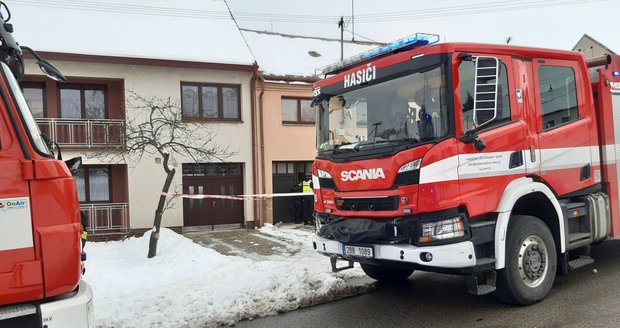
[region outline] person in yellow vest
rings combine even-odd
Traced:
[[[312,224],[313,220],[312,216],[314,209],[314,196],[312,188],[312,184],[311,175],[307,174],[303,182],[302,187],[303,193],[309,194],[304,196],[304,214],[303,219],[305,224],[303,225]]]

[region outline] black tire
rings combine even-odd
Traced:
[[[557,255],[553,237],[548,227],[537,217],[522,215],[515,215],[510,218],[507,234],[505,268],[499,271],[498,275],[496,296],[504,302],[521,305],[529,305],[540,301],[546,297],[552,287],[555,278],[557,266]]]
[[[362,263],[361,266],[363,270],[369,277],[374,279],[380,282],[387,283],[391,283],[405,281],[414,271],[414,269],[395,268]]]

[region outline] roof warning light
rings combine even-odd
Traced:
[[[424,33],[417,33],[412,35],[387,44],[348,58],[333,64],[327,66],[321,69],[322,74],[326,74],[335,73],[360,62],[391,52],[398,50],[410,49],[436,43],[440,41],[440,35]]]

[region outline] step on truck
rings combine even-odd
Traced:
[[[467,43],[440,43],[437,35],[419,33],[324,68],[325,78],[314,84],[313,103],[317,111],[316,129],[318,154],[312,168],[316,232],[312,248],[329,257],[334,271],[350,268],[357,261],[368,276],[380,281],[404,281],[416,270],[463,275],[469,292],[479,295],[493,293],[506,302],[525,305],[540,301],[548,294],[556,276],[593,262],[589,254],[590,246],[620,235],[617,141],[620,137],[620,56],[606,56],[588,60],[579,52],[514,46]]]
[[[0,2],[0,165],[0,257],[0,327],[17,327],[21,328],[40,327],[51,328],[94,327],[91,287],[80,279],[83,272],[82,263],[86,256],[82,251],[81,236],[83,229],[80,218],[77,190],[68,163],[79,165],[79,160],[73,159],[66,162],[54,158],[48,138],[41,134],[17,83],[24,73],[24,60],[22,49],[30,52],[45,74],[57,80],[64,80],[62,74],[28,47],[19,46],[12,37],[13,27],[9,22],[10,13],[4,3]]]

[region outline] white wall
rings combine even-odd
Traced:
[[[67,77],[119,78],[124,79],[125,89],[125,98],[129,99],[128,89],[140,95],[168,98],[179,100],[181,93],[180,82],[187,82],[236,84],[241,85],[241,114],[242,122],[228,123],[209,123],[206,125],[219,131],[214,142],[219,145],[230,145],[232,150],[238,152],[235,156],[228,158],[229,162],[244,163],[244,194],[252,193],[252,153],[251,130],[251,94],[250,86],[251,72],[147,66],[135,65],[73,62],[57,61],[51,62]],[[150,228],[153,223],[154,213],[166,175],[161,165],[156,163],[156,156],[146,156],[138,163],[128,163],[128,185],[131,228]],[[162,226],[183,226],[183,207],[180,200],[175,207],[165,211]],[[103,164],[102,160],[91,156],[86,152],[63,151],[63,157],[83,156],[85,164]],[[172,186],[177,185],[180,193],[182,184],[181,163],[192,163],[190,158],[175,158],[179,164]],[[251,201],[245,201],[245,221],[253,221],[253,207]],[[27,60],[26,74],[40,75],[41,73],[32,60]],[[132,113],[130,108],[126,106],[126,115],[128,119],[134,118],[137,113]]]

